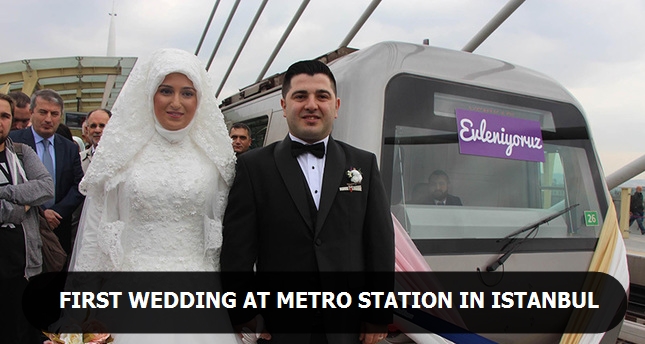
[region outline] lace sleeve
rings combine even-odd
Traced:
[[[205,254],[208,260],[214,262],[215,270],[220,271],[220,256],[223,239],[222,230],[222,221],[225,208],[227,203],[229,187],[227,182],[219,175],[215,186],[213,187],[211,204],[212,214],[208,214],[204,216]]]
[[[69,271],[116,271],[120,265],[122,258],[121,234],[125,224],[119,220],[118,211],[118,187],[104,195],[90,196],[86,198],[80,220],[74,249],[70,263]]]

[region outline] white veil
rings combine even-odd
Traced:
[[[148,61],[136,64],[116,101],[112,110],[113,114],[103,134],[92,161],[79,187],[82,193],[89,196],[99,194],[112,184],[111,180],[119,177],[119,173],[150,139],[155,132],[155,118],[153,106],[153,98],[157,88],[169,73],[180,73],[186,75],[193,83],[197,91],[198,105],[195,116],[187,134],[204,152],[207,157],[216,165],[221,175],[230,187],[234,174],[234,154],[221,111],[215,95],[215,89],[208,73],[195,55],[178,49],[163,49],[153,53]]]
[[[193,141],[216,167],[226,186],[218,189],[216,194],[212,194],[213,210],[216,219],[221,219],[227,202],[228,190],[233,181],[235,168],[235,157],[222,114],[219,109],[214,86],[205,68],[195,55],[181,50],[173,49],[163,49],[153,53],[147,61],[136,64],[116,101],[112,110],[113,114],[107,126],[87,171],[79,186],[79,191],[87,196],[71,261],[70,270],[94,271],[103,269],[98,263],[98,256],[102,255],[96,245],[102,246],[108,244],[97,237],[98,226],[108,226],[100,230],[105,231],[110,226],[109,222],[114,219],[115,200],[107,200],[111,205],[105,206],[106,197],[125,177],[125,171],[135,162],[136,156],[152,138],[157,133],[172,142],[187,138]],[[154,115],[153,96],[166,75],[171,73],[180,73],[185,75],[192,81],[197,93],[198,106],[193,120],[185,129],[174,132],[165,131],[158,124]],[[215,249],[215,239],[212,239],[212,231],[206,231],[205,245],[207,250]],[[119,250],[119,245],[112,245],[110,250],[104,249],[101,251]],[[108,256],[119,256],[118,252],[112,252]],[[81,254],[83,262],[76,262]],[[115,238],[109,241],[119,241]]]

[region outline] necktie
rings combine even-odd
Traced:
[[[49,150],[50,143],[49,140],[45,139],[41,141],[44,147],[42,162],[48,171],[54,181],[54,186],[55,184],[55,173],[53,164],[53,160]],[[43,205],[47,208],[51,207],[54,203],[54,200],[50,200]]]
[[[305,145],[298,142],[292,141],[291,150],[293,157],[296,157],[307,152],[311,153],[318,158],[323,158],[325,153],[325,146],[323,142],[320,142],[316,144],[310,145]]]

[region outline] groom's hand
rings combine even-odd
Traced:
[[[361,333],[359,337],[359,341],[363,344],[374,344],[386,338],[388,332],[387,329],[387,325],[380,325],[368,323],[363,323],[361,327]]]

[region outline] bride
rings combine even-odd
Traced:
[[[90,166],[79,188],[87,196],[70,265],[70,271],[219,271],[219,255],[222,238],[221,222],[234,172],[235,158],[211,80],[197,57],[187,52],[173,49],[164,49],[154,53],[147,62],[136,64],[113,108],[113,115],[106,129]],[[223,334],[115,334],[115,343],[137,342],[172,343],[236,343],[240,340],[232,332]]]

